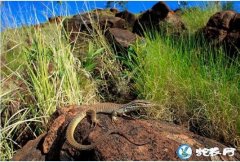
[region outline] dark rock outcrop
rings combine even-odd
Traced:
[[[180,35],[186,28],[184,24],[181,20],[179,16],[178,16],[172,11],[170,9],[164,2],[159,2],[153,6],[150,10],[148,10],[141,15],[139,17],[136,21],[133,27],[133,32],[143,36],[144,32],[150,30],[162,31],[162,33],[164,33],[174,35]]]
[[[110,28],[116,28],[125,29],[126,25],[126,24],[125,20],[118,17],[115,17],[115,14],[109,11],[101,10],[103,11],[99,11],[77,15],[73,16],[72,18],[66,19],[63,23],[64,28],[69,35],[68,37],[70,42],[75,45],[74,46],[74,55],[82,60],[86,57],[86,53],[88,52],[88,48],[89,42],[90,41],[95,37],[99,37],[99,32],[104,35],[104,32]]]
[[[81,46],[86,45],[89,40],[94,34],[96,29],[100,29],[105,34],[104,32],[111,28],[126,29],[133,32],[143,37],[143,31],[148,30],[155,29],[164,33],[174,35],[180,35],[180,33],[186,29],[185,26],[177,15],[172,11],[170,9],[164,2],[158,2],[149,10],[140,15],[138,20],[135,15],[130,12],[126,10],[121,12],[115,9],[94,11],[92,12],[76,15],[71,18],[67,19],[63,22],[64,29],[69,33],[69,37],[70,41]],[[87,53],[82,48],[78,49],[75,45],[75,47],[78,51],[82,51],[82,53]]]
[[[93,150],[83,151],[72,148],[66,141],[66,128],[68,124],[73,118],[77,114],[82,110],[75,106],[71,106],[56,110],[50,121],[48,131],[46,136],[43,134],[34,141],[29,142],[20,150],[16,153],[13,159],[16,160],[89,160],[164,160],[180,160],[175,153],[181,144],[186,143],[191,146],[193,152],[192,157],[188,160],[205,160],[203,161],[212,160],[214,161],[219,160],[240,160],[240,156],[238,152],[236,152],[234,157],[218,155],[213,157],[196,156],[196,148],[209,148],[218,147],[221,151],[225,146],[213,140],[208,139],[192,133],[185,129],[176,125],[164,122],[160,122],[155,120],[135,120],[119,117],[117,123],[113,126],[110,116],[102,114],[98,114],[99,121],[103,127],[99,127],[91,128],[91,124],[88,119],[84,119],[78,126],[75,132],[75,137],[77,141],[83,144],[87,144],[94,143],[98,138],[103,136],[108,130],[117,129],[119,130],[119,135],[118,133],[110,135],[97,144]],[[139,144],[145,143],[144,145],[138,146],[131,143],[120,134],[124,134],[129,140]]]
[[[156,3],[151,9],[152,12],[154,16],[157,16],[157,19],[163,19],[167,16],[170,11],[171,13],[171,10],[165,3],[160,1],[161,2]]]
[[[116,28],[125,29],[126,24],[125,20],[118,17],[116,17],[112,15],[103,14],[94,12],[90,13],[87,13],[73,16],[72,18],[66,19],[63,23],[64,28],[69,34],[70,32],[70,39],[72,42],[76,41],[77,38],[82,38],[82,36],[88,34],[92,34],[94,33],[94,29],[98,29],[105,30],[108,28]],[[81,34],[84,33],[86,34]]]
[[[136,16],[132,13],[126,10],[123,11],[115,14],[116,17],[119,17],[123,19],[127,22],[127,26],[128,28],[132,28],[136,20]]]
[[[119,10],[115,8],[111,8],[110,11],[115,14],[119,12]]]
[[[226,11],[218,12],[212,16],[210,18],[206,26],[202,29],[201,30],[205,39],[212,45],[214,46],[218,46],[223,45],[226,47],[226,51],[227,53],[231,58],[236,56],[240,54],[240,50],[239,52],[240,46],[240,14],[233,11],[228,10]]]

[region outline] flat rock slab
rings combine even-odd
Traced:
[[[128,30],[121,29],[117,28],[111,28],[107,31],[106,36],[106,37],[110,43],[114,43],[116,45],[120,47],[118,48],[127,48],[132,44],[136,42],[137,36],[137,35],[133,33]]]
[[[95,128],[91,128],[91,124],[88,118],[85,118],[77,128],[74,135],[76,140],[80,143],[85,144],[89,144],[93,143],[103,136],[108,130],[118,129],[119,134],[112,134],[105,138],[99,143],[96,146],[93,150],[83,151],[75,149],[68,144],[66,140],[66,128],[68,124],[74,116],[86,107],[70,106],[62,109],[58,109],[53,115],[50,121],[47,135],[42,135],[34,141],[30,141],[20,150],[16,154],[13,159],[18,160],[38,160],[114,160],[180,160],[177,155],[176,152],[178,148],[181,144],[187,144],[193,149],[193,155],[188,159],[196,161],[199,160],[240,160],[240,156],[238,152],[236,152],[234,157],[218,155],[219,156],[210,157],[196,156],[196,149],[201,148],[210,148],[217,147],[221,150],[227,147],[215,141],[195,134],[182,127],[170,123],[157,121],[158,120],[147,120],[143,119],[135,120],[132,119],[119,117],[117,122],[113,123],[110,116],[105,114],[98,114],[98,118],[102,126],[103,127],[96,126]],[[125,137],[126,137],[131,141],[138,144],[147,143],[143,145],[138,146],[128,141]],[[42,142],[39,142],[40,138]],[[125,136],[124,138],[121,134]]]

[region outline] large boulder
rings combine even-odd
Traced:
[[[170,123],[153,120],[145,120],[141,119],[135,120],[128,118],[119,117],[117,123],[113,124],[110,116],[103,114],[98,114],[98,118],[102,127],[96,126],[95,128],[91,128],[91,123],[88,119],[84,119],[77,127],[74,134],[75,138],[79,143],[86,144],[93,143],[103,136],[109,130],[118,130],[116,134],[112,134],[102,139],[93,150],[84,151],[73,148],[66,140],[66,128],[69,122],[83,109],[88,107],[87,105],[82,107],[76,106],[70,106],[59,109],[54,113],[50,120],[47,134],[42,135],[34,141],[31,141],[15,154],[12,160],[65,160],[63,161],[72,160],[104,160],[108,161],[127,160],[162,160],[166,161],[171,160],[180,160],[177,155],[176,152],[179,146],[184,143],[189,145],[192,149],[193,153],[189,160],[195,161],[202,160],[206,161],[210,160],[214,161],[219,160],[240,160],[239,152],[235,151],[235,156],[229,156],[217,155],[212,157],[210,156],[196,156],[196,149],[203,148],[214,148],[218,147],[220,151],[228,146],[226,146],[210,139],[199,136],[182,127]],[[135,144],[131,143],[129,140],[135,143]],[[136,144],[142,144],[140,146]]]
[[[208,22],[205,27],[201,30],[205,39],[213,46],[218,46],[223,45],[226,47],[226,51],[227,53],[230,57],[234,57],[240,54],[240,50],[239,52],[240,46],[240,14],[235,12],[236,11],[226,10],[228,11],[223,11],[215,13],[213,16],[211,16]]]
[[[73,43],[74,45],[74,55],[81,59],[85,58],[87,51],[88,53],[88,49],[89,41],[90,41],[95,37],[99,37],[99,31],[103,33],[104,35],[104,31],[108,30],[110,28],[116,28],[125,29],[126,27],[126,23],[124,19],[117,17],[115,17],[115,13],[111,12],[112,11],[99,10],[90,12],[77,15],[76,15],[71,18],[64,20],[63,24],[64,28],[68,34],[69,41]]]
[[[98,29],[103,30],[109,28],[120,28],[125,29],[126,25],[126,24],[125,20],[118,17],[115,17],[113,13],[111,12],[105,15],[104,12],[108,13],[106,12],[108,11],[103,11],[99,10],[101,11],[95,11],[90,13],[86,13],[73,16],[72,18],[66,19],[63,23],[64,28],[70,35],[70,40],[72,41],[76,41],[76,39],[81,37],[81,34],[79,37],[79,34],[84,33],[89,34],[93,34],[94,32],[94,28],[95,30]]]
[[[154,30],[164,33],[172,35],[180,35],[186,28],[184,24],[181,20],[179,16],[172,11],[164,2],[159,2],[153,6],[150,10],[148,10],[139,16],[139,17],[136,21],[133,27],[133,32],[143,36],[145,31]]]
[[[123,19],[127,22],[127,27],[131,30],[136,20],[136,16],[132,13],[126,10],[124,10],[124,11],[116,13],[115,16],[118,17],[122,18]]]

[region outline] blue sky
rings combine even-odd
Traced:
[[[104,8],[106,5],[106,1],[74,1],[62,2],[61,5],[55,1],[54,2],[48,1],[42,1],[44,2],[38,1],[6,1],[0,6],[1,14],[1,32],[6,28],[10,28],[19,27],[23,25],[30,25],[40,23],[42,23],[46,21],[48,17],[51,17],[61,15],[72,15],[96,8]],[[126,6],[128,10],[134,13],[139,13],[140,11],[144,11],[152,7],[157,1],[128,1]],[[197,1],[189,1],[187,6],[199,6],[199,7],[203,6],[207,2]],[[178,1],[167,1],[167,5],[173,10],[179,7],[178,5]],[[234,1],[234,9],[240,13],[240,1]]]

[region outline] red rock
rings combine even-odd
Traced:
[[[135,43],[137,38],[137,35],[133,33],[128,30],[121,29],[117,28],[110,28],[106,34],[106,38],[108,38],[108,39],[111,44],[115,44],[116,45],[120,47],[118,48],[128,48],[130,45],[131,44]]]
[[[30,140],[22,149],[18,150],[16,154],[13,156],[12,161],[44,161],[45,159],[45,154],[44,156],[39,148],[39,145],[41,145],[42,141],[44,138],[46,134],[47,133],[43,133],[34,140]]]
[[[69,107],[57,111],[54,116],[55,121],[50,126],[47,134],[45,138],[46,140],[53,132],[57,132],[57,136],[54,140],[54,142],[49,152],[45,154],[41,153],[43,144],[42,142],[45,135],[42,135],[33,141],[29,141],[27,145],[17,152],[13,159],[16,160],[109,160],[163,160],[180,160],[176,154],[176,151],[181,144],[186,144],[190,145],[193,151],[193,155],[189,160],[197,161],[198,160],[240,160],[240,156],[239,152],[235,152],[235,156],[233,157],[218,155],[220,156],[210,157],[196,156],[195,152],[197,148],[205,148],[217,147],[221,150],[228,146],[225,146],[213,140],[208,139],[195,134],[182,127],[170,123],[153,120],[135,120],[119,117],[117,123],[113,124],[110,115],[98,114],[98,119],[103,127],[90,128],[91,124],[88,119],[83,119],[76,129],[74,134],[75,138],[79,143],[86,144],[90,144],[95,142],[109,130],[118,130],[120,134],[124,134],[131,141],[138,144],[145,143],[144,145],[138,146],[130,142],[122,136],[118,134],[112,134],[100,141],[93,150],[83,151],[72,148],[66,141],[65,133],[67,125],[76,114],[84,108],[73,106]],[[61,120],[63,124],[57,124],[57,121],[64,117],[66,120]],[[60,114],[57,118],[56,114]]]

